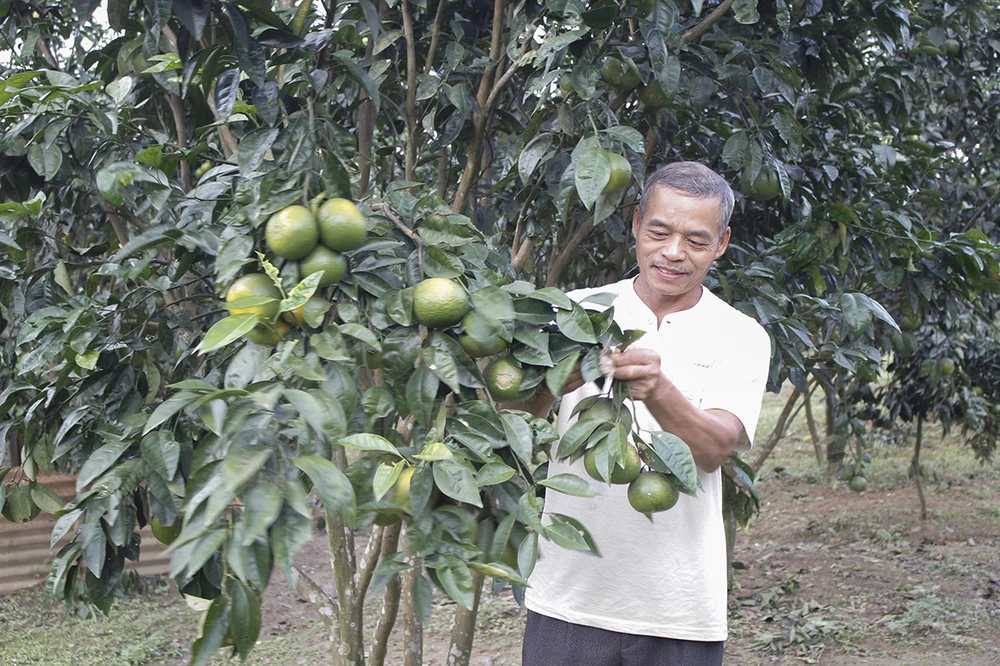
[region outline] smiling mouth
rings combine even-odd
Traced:
[[[653,268],[662,279],[678,279],[686,276],[688,272],[653,265]]]

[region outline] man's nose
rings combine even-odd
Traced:
[[[661,244],[660,253],[664,258],[671,260],[677,260],[682,259],[684,254],[683,241],[679,234],[672,234]]]

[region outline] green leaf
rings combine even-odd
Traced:
[[[513,477],[517,473],[514,469],[503,463],[487,463],[476,472],[476,482],[477,486],[481,487],[503,483]]]
[[[126,439],[124,440],[115,440],[101,447],[90,455],[79,471],[76,484],[77,493],[81,491],[88,485],[113,466],[122,454],[130,447],[131,441]]]
[[[360,341],[367,345],[375,352],[380,352],[382,347],[376,335],[368,328],[359,324],[350,323],[339,326],[340,333],[344,336]]]
[[[556,314],[556,322],[561,332],[573,341],[592,344],[597,342],[592,323],[586,311],[582,306],[575,304],[571,310],[559,310]]]
[[[332,55],[339,63],[346,67],[351,76],[357,80],[364,88],[368,94],[376,112],[379,110],[381,97],[377,85],[358,64],[339,52],[337,52]]]
[[[189,666],[204,666],[214,659],[218,650],[222,645],[230,626],[230,611],[227,598],[223,595],[215,598],[206,610],[203,616],[201,633],[192,646],[192,652]]]
[[[556,396],[561,395],[566,382],[569,376],[575,368],[582,354],[580,351],[574,351],[559,361],[554,367],[550,368],[546,371],[545,381],[551,393]]]
[[[27,154],[28,160],[31,166],[37,173],[48,181],[52,180],[58,172],[63,162],[63,154],[60,148],[56,145],[49,145],[47,146],[35,143],[28,148]]]
[[[158,474],[164,479],[173,479],[179,463],[181,448],[179,443],[170,438],[169,434],[165,432],[155,432],[144,437],[140,443],[140,451],[145,462]]]
[[[591,549],[582,532],[576,527],[566,522],[555,522],[544,529],[543,534],[549,539],[561,547],[573,551],[590,551]]]
[[[405,461],[401,460],[391,465],[383,462],[376,469],[372,482],[373,493],[376,501],[380,501],[386,496],[401,474],[406,465]]]
[[[610,424],[604,423],[596,419],[590,419],[582,421],[578,421],[571,426],[563,435],[559,443],[556,458],[560,460],[569,456],[582,446],[599,427],[610,428]]]
[[[468,468],[452,460],[443,460],[432,464],[435,483],[441,492],[455,500],[479,507],[483,506],[475,478]]]
[[[735,0],[733,7],[734,16],[737,22],[744,24],[752,24],[757,23],[760,19],[757,7],[757,0]]]
[[[279,308],[279,312],[285,312],[292,311],[304,305],[315,293],[318,287],[323,274],[321,273],[313,273],[302,280],[296,285],[280,303]]]
[[[575,170],[575,185],[581,202],[587,210],[591,210],[600,195],[610,180],[612,166],[609,154],[599,144],[596,138],[591,138],[582,140],[573,152],[572,157]]]
[[[518,158],[518,172],[523,182],[528,185],[530,179],[538,165],[549,150],[552,144],[552,133],[541,133],[531,140],[524,148],[521,152]]]
[[[651,468],[657,471],[669,473],[675,477],[682,491],[693,496],[701,486],[698,476],[696,465],[690,449],[679,437],[664,431],[656,431],[651,433],[650,447],[655,454],[655,459],[651,456],[649,462]]]
[[[395,446],[386,439],[378,435],[367,433],[359,433],[340,439],[337,444],[351,448],[364,451],[372,451],[388,453],[400,457],[401,456]]]
[[[62,510],[64,504],[63,500],[50,489],[39,483],[31,484],[29,494],[34,505],[44,512],[50,514],[55,514]],[[0,506],[2,506],[2,498],[0,498]]]
[[[574,474],[568,473],[563,473],[552,476],[538,482],[538,485],[545,486],[562,493],[578,497],[595,497],[599,495],[590,485],[586,480]]]
[[[188,392],[181,392],[171,397],[159,405],[150,416],[143,430],[143,436],[163,423],[200,397],[199,395]]]
[[[425,366],[454,392],[457,393],[461,390],[461,385],[459,381],[458,368],[455,359],[447,352],[441,349],[432,347],[426,347],[421,352],[421,357]]]
[[[480,562],[469,562],[468,567],[487,576],[516,585],[527,585],[527,581],[519,573],[515,571],[509,566],[501,562],[482,563]]]
[[[548,303],[561,310],[569,310],[573,308],[573,301],[560,290],[554,287],[547,287],[535,291],[529,295],[530,298]]]
[[[145,171],[138,165],[127,162],[116,162],[101,169],[97,174],[96,183],[101,194],[105,199],[117,206],[123,204],[123,190],[136,179],[146,175]]]
[[[196,349],[201,354],[206,353],[225,346],[243,336],[255,327],[260,321],[259,315],[255,313],[246,313],[248,314],[233,315],[225,317],[212,326]]]
[[[531,428],[523,418],[513,412],[503,412],[500,417],[506,436],[507,444],[511,449],[526,466],[531,464],[533,442]]]
[[[414,456],[414,458],[430,462],[442,460],[449,460],[454,458],[454,454],[446,445],[441,442],[432,442],[421,449],[420,453]]]
[[[229,578],[227,588],[232,602],[231,619],[231,631],[237,653],[244,659],[249,655],[257,640],[261,626],[261,607],[260,600],[256,593],[239,580]]]
[[[261,484],[253,487],[246,495],[244,499],[244,510],[238,526],[238,532],[241,538],[241,545],[244,547],[248,546],[258,538],[264,535],[280,514],[283,503],[281,491],[277,486],[270,484]]]
[[[445,592],[458,603],[468,609],[472,609],[475,600],[474,596],[472,578],[467,565],[457,557],[451,556],[444,556],[445,565],[436,568],[438,579]]]
[[[353,527],[356,515],[356,498],[350,482],[344,474],[331,461],[311,455],[295,457],[292,462],[309,476],[317,490],[326,509],[340,513],[348,525]]]
[[[227,3],[223,3],[223,7],[230,19],[234,30],[237,59],[242,69],[246,72],[248,77],[258,86],[263,86],[266,82],[266,68],[265,55],[260,45],[251,35],[250,27],[244,14],[234,5]]]

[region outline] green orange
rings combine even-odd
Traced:
[[[277,255],[286,259],[295,260],[305,257],[316,247],[319,239],[319,229],[315,218],[308,208],[298,205],[293,205],[285,208],[271,216],[266,224],[265,231],[265,236],[268,247]]]
[[[504,357],[491,362],[483,373],[487,389],[494,400],[503,401],[522,401],[530,397],[532,391],[522,391],[520,387],[524,377],[524,370],[515,364],[508,358]]]
[[[282,297],[281,292],[269,276],[263,273],[250,273],[235,280],[226,293],[226,302],[230,303],[246,297],[270,298],[274,300],[257,305],[230,309],[230,315],[247,314],[251,313],[258,314],[261,318],[269,321],[277,315]]]
[[[168,526],[162,524],[155,515],[150,521],[150,525],[153,535],[157,540],[166,545],[172,544],[180,534],[182,530],[182,521],[180,517],[175,518],[174,523]]]
[[[632,174],[631,167],[627,159],[622,155],[615,153],[608,153],[611,164],[611,172],[609,180],[602,192],[606,194],[622,190],[628,187],[632,179]]]
[[[318,272],[323,272],[318,287],[327,287],[343,279],[347,273],[348,262],[345,256],[322,245],[317,245],[311,252],[300,261],[300,273],[303,278]]]
[[[415,317],[419,323],[430,328],[446,328],[458,323],[468,312],[470,308],[470,303],[468,295],[464,288],[456,282],[443,278],[429,278],[420,282],[414,290],[413,299],[413,309]]]
[[[624,467],[614,464],[609,481],[613,484],[629,484],[641,474],[641,460],[637,450],[631,446],[627,446]],[[593,479],[604,482],[597,467],[596,458],[597,446],[587,450],[584,460],[586,471]]]
[[[646,471],[639,474],[637,478],[630,483],[627,494],[630,505],[639,512],[649,514],[668,510],[676,504],[679,496],[678,492],[664,474],[652,471]]]
[[[335,198],[325,201],[317,212],[317,217],[321,242],[328,248],[340,252],[346,252],[356,249],[362,245],[367,237],[367,223],[364,216],[352,201],[341,198]]]

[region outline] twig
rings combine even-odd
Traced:
[[[729,11],[735,0],[724,0],[716,9],[697,24],[683,34],[682,38],[685,43],[691,43],[695,41],[704,34]]]
[[[980,207],[972,216],[963,229],[963,233],[969,231],[978,218],[982,216],[986,211],[1000,200],[1000,190],[995,193],[992,198]]]
[[[417,246],[422,248],[426,245],[422,239],[398,217],[396,215],[389,204],[381,203],[374,203],[371,208],[391,221],[400,231],[414,242]]]
[[[428,75],[433,67],[434,58],[439,40],[440,28],[443,17],[443,11],[446,0],[438,0],[438,3],[432,29],[432,36],[424,66],[423,74]]]

